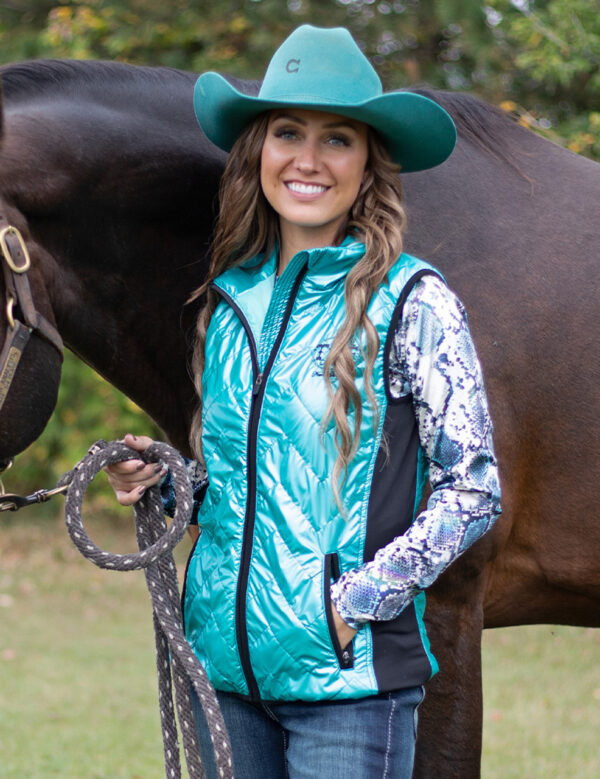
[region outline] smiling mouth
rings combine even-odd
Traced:
[[[315,184],[310,184],[294,181],[286,182],[285,186],[293,192],[306,195],[314,195],[323,193],[329,189],[327,186]]]

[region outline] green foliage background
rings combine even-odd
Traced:
[[[515,115],[518,121],[577,152],[600,160],[600,0],[341,0],[162,0],[11,0],[0,5],[0,59],[2,63],[37,57],[99,58],[176,67],[199,72],[213,68],[246,78],[260,78],[274,49],[297,25],[307,22],[324,26],[347,25],[377,68],[387,89],[425,82],[435,87],[473,91]],[[161,436],[144,414],[71,355],[66,356],[59,406],[41,439],[18,459],[18,467],[4,479],[8,489],[24,491],[54,483],[59,475],[76,461],[96,438],[116,438],[128,430]]]

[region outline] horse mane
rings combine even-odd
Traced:
[[[514,155],[515,145],[509,130],[530,132],[521,127],[511,115],[475,96],[465,93],[444,91],[418,87],[410,90],[429,98],[442,106],[454,119],[459,136],[518,169]]]
[[[159,88],[176,79],[190,83],[197,78],[193,73],[166,67],[132,66],[125,63],[96,60],[73,60],[41,59],[0,66],[0,71],[5,97],[9,99],[29,98],[33,96],[61,93],[81,87],[87,90],[94,88],[104,89],[134,82]]]
[[[128,86],[137,85],[156,89],[157,98],[161,96],[161,88],[172,86],[174,79],[182,84],[194,84],[198,74],[187,71],[164,66],[145,66],[111,61],[95,60],[41,59],[0,66],[0,79],[5,97],[14,100],[21,98],[27,99],[33,96],[45,96],[74,91],[79,87],[89,93],[97,89],[106,92],[107,88],[114,90],[120,86]],[[257,95],[261,82],[243,80],[223,73],[226,79],[241,91],[251,95]]]

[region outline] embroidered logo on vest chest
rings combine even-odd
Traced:
[[[324,374],[324,364],[331,348],[331,342],[320,342],[313,350],[312,355],[315,366],[311,375],[314,377],[322,377]],[[350,345],[353,359],[356,365],[357,365],[361,356],[361,352],[359,344],[353,340]],[[332,370],[331,374],[331,378],[334,378],[334,374]]]

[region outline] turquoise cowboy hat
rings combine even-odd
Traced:
[[[213,72],[202,74],[197,80],[194,91],[194,108],[197,120],[209,141],[228,152],[244,128],[259,114],[265,111],[286,106],[326,111],[365,122],[378,131],[394,161],[399,164],[404,172],[423,170],[441,164],[451,153],[456,143],[456,129],[452,118],[439,104],[421,95],[405,91],[383,93],[379,77],[348,31],[343,28],[327,29],[304,25],[295,30],[282,44],[272,57],[257,98],[237,91],[223,76]]]

